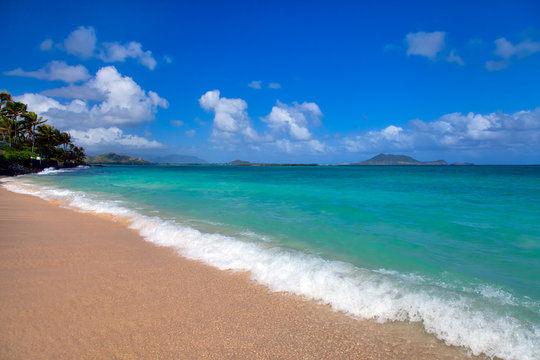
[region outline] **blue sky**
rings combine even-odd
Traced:
[[[411,155],[422,160],[442,159],[480,163],[540,163],[540,6],[538,1],[454,1],[270,2],[246,1],[138,2],[93,1],[83,4],[72,1],[31,2],[20,1],[3,4],[0,18],[5,32],[0,65],[0,85],[56,126],[66,131],[92,154],[112,151],[151,158],[171,154],[194,155],[215,163],[239,158],[252,161],[281,162],[347,162],[363,160],[381,152]]]

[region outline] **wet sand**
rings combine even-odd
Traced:
[[[273,293],[250,280],[247,274],[225,272],[178,256],[173,250],[148,243],[123,224],[89,214],[79,213],[31,196],[12,193],[0,187],[0,359],[428,359],[468,359],[466,350],[448,346],[422,331],[419,324],[398,323],[384,324],[355,320],[326,306],[285,294]]]

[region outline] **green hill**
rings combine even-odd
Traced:
[[[229,165],[234,165],[238,166],[247,165],[251,165],[252,163],[248,161],[240,160],[235,160],[226,164]]]
[[[420,161],[408,156],[404,155],[380,154],[372,158],[361,162],[351,164],[354,165],[447,165],[447,162],[444,160],[430,161]]]
[[[87,158],[87,163],[92,164],[96,164],[125,165],[147,165],[152,163],[141,158],[135,158],[125,155],[121,155],[111,152],[112,153],[101,154],[103,155],[89,156]]]

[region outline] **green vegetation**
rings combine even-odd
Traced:
[[[140,158],[135,158],[125,155],[121,155],[110,152],[112,153],[101,154],[103,155],[89,156],[86,161],[90,164],[96,164],[125,165],[147,165],[152,164],[147,161]]]
[[[84,148],[75,146],[71,141],[71,136],[66,132],[62,132],[49,125],[45,124],[47,120],[43,119],[35,113],[27,111],[27,105],[21,102],[13,101],[10,93],[0,91],[0,135],[2,142],[0,149],[0,160],[25,166],[32,165],[32,159],[43,160],[46,165],[52,165],[60,163],[64,166],[76,165],[85,163],[85,157]]]
[[[411,157],[403,155],[380,154],[370,159],[357,163],[352,163],[352,165],[436,165],[447,165],[447,162],[445,160],[429,161],[419,161]]]
[[[252,162],[242,160],[235,160],[226,164],[231,165],[237,165],[235,166],[250,165],[251,163]]]

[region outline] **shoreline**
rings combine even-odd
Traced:
[[[119,222],[66,209],[33,196],[13,193],[0,187],[0,229],[3,235],[0,244],[0,357],[8,359],[33,358],[268,358],[459,359],[468,358],[466,349],[450,347],[422,330],[420,324],[400,323],[381,324],[370,321],[358,321],[311,301],[305,301],[296,296],[270,292],[267,288],[250,280],[247,274],[221,271],[198,262],[180,257],[173,249],[148,243],[138,234]]]

